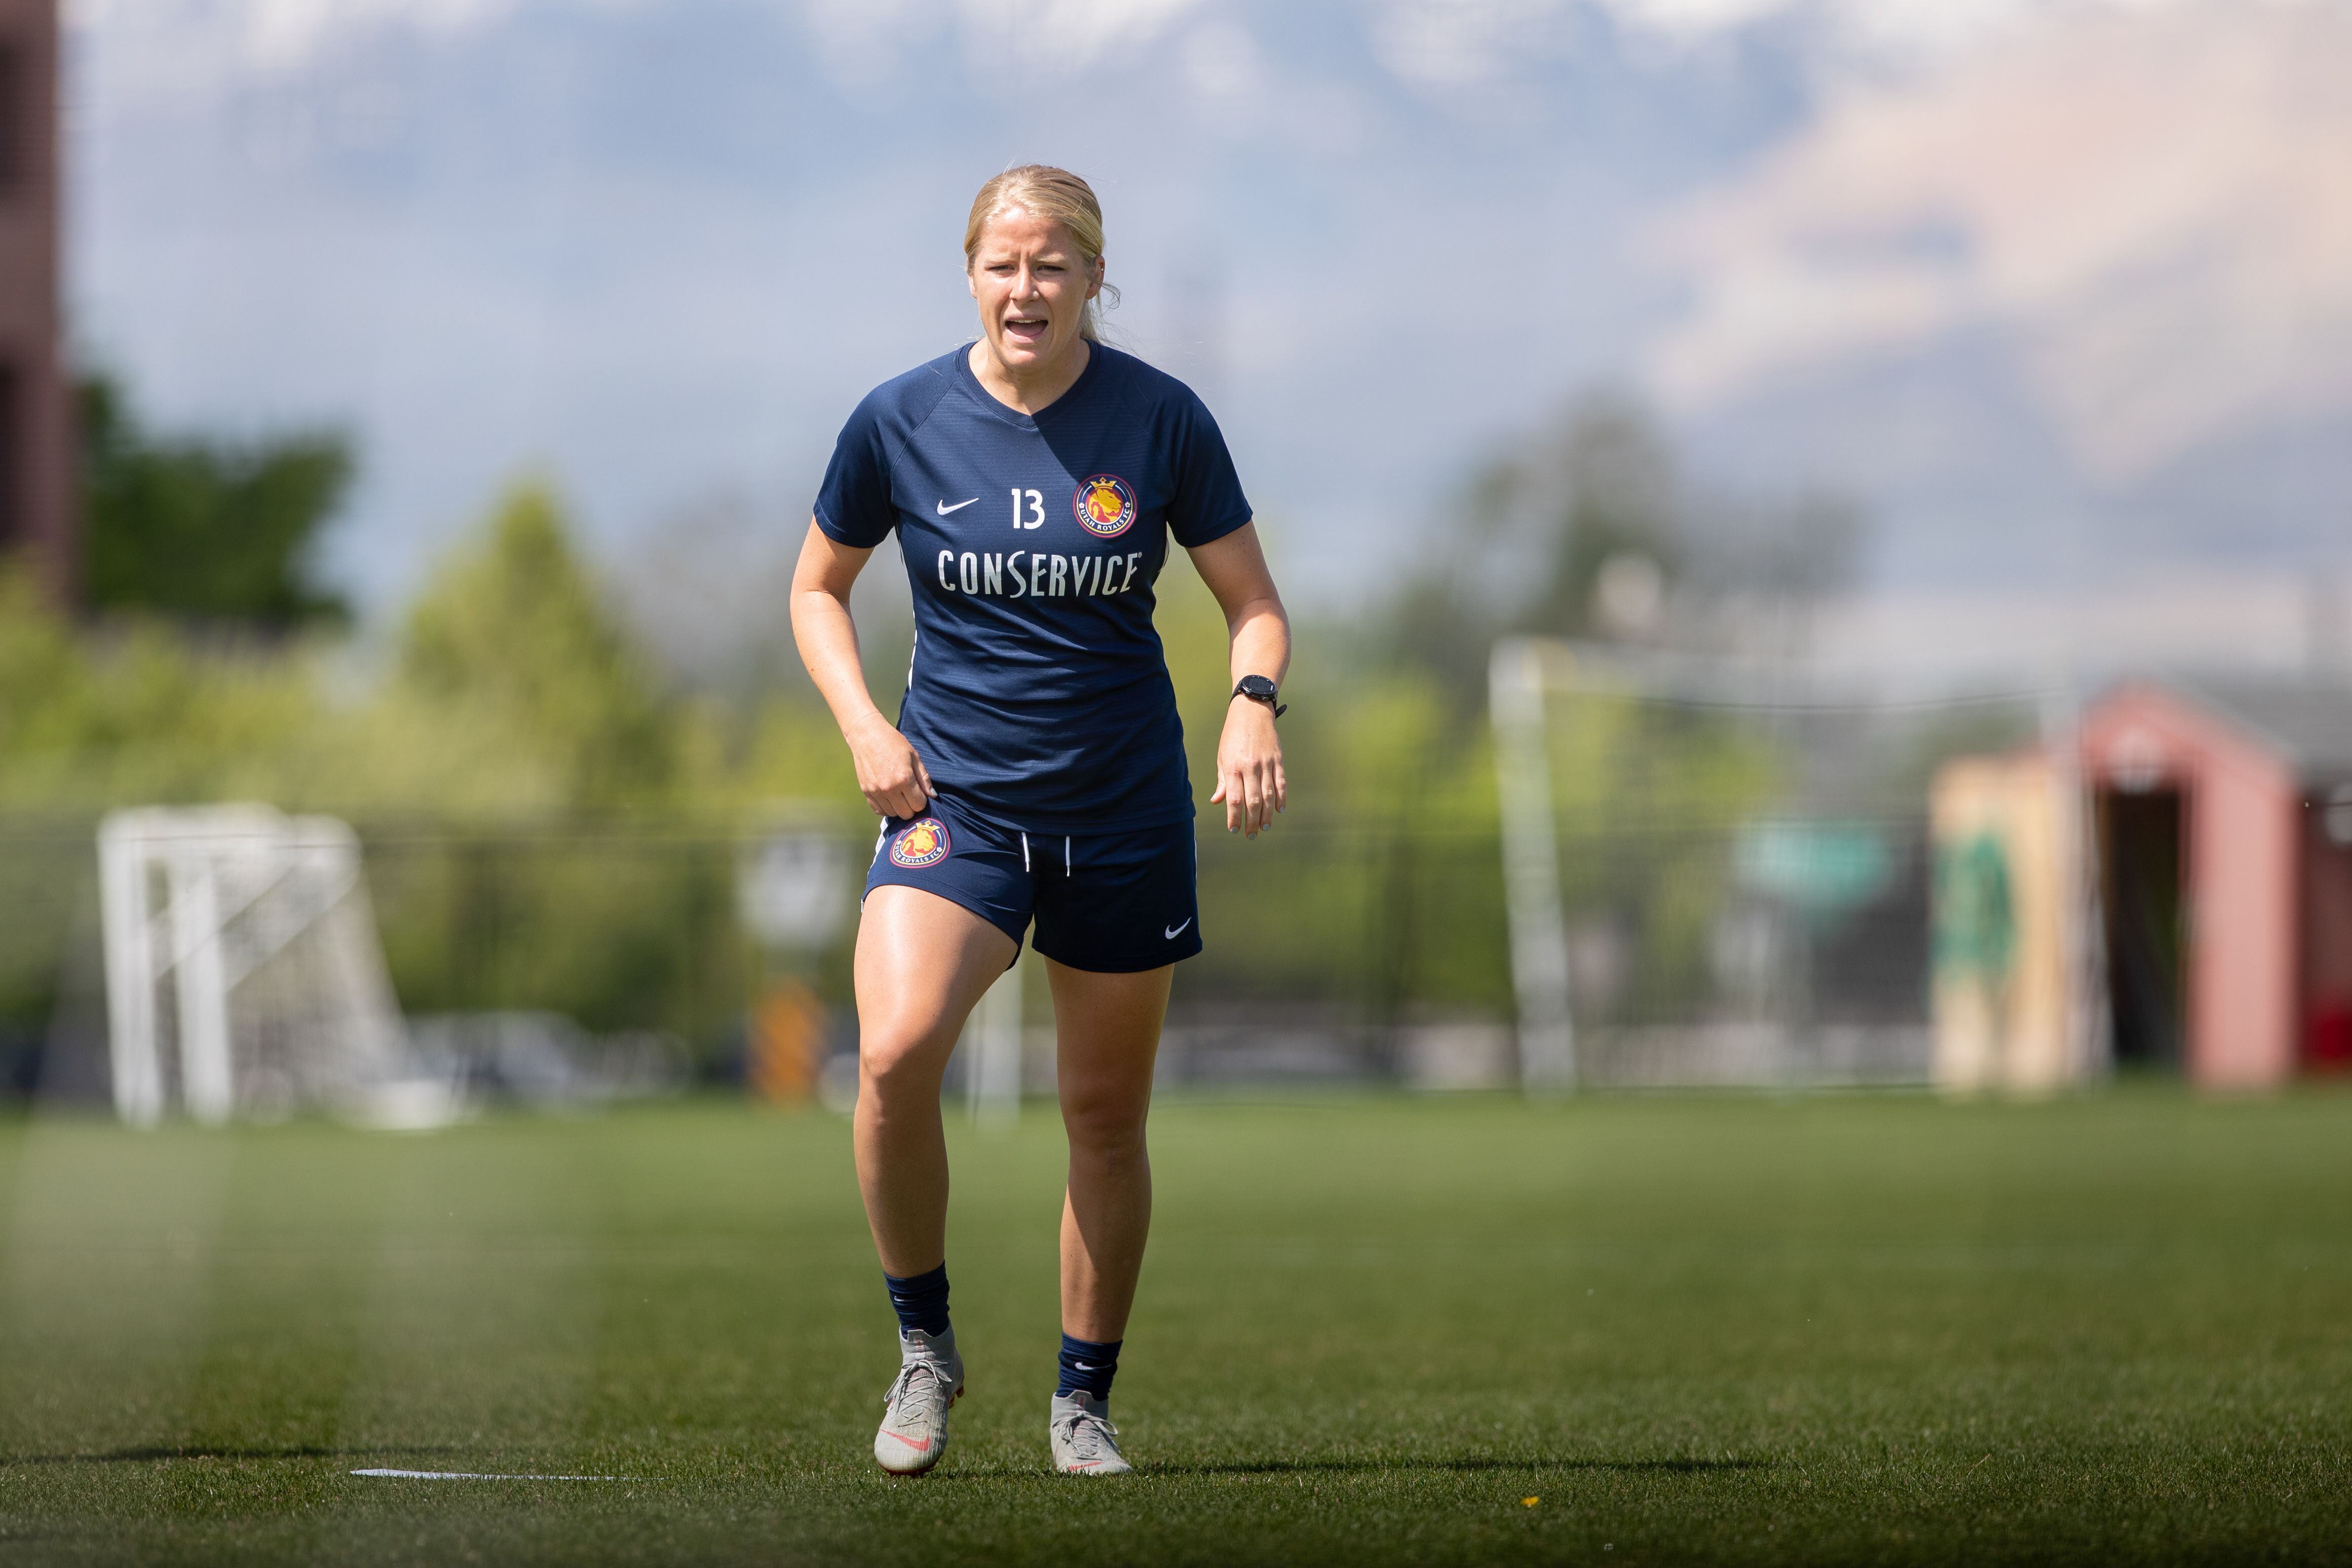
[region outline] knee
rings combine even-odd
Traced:
[[[1064,1095],[1063,1117],[1072,1151],[1105,1160],[1117,1161],[1140,1156],[1144,1148],[1147,1105],[1136,1103],[1127,1095],[1076,1093]]]
[[[890,1103],[927,1095],[936,1100],[942,1071],[924,1040],[884,1033],[860,1041],[859,1064],[863,1090],[870,1091],[877,1102]]]

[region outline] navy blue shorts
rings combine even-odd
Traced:
[[[1020,945],[1033,915],[1036,923],[1035,951],[1076,969],[1121,974],[1153,969],[1202,952],[1196,894],[1196,856],[1192,820],[1119,833],[1051,835],[1008,830],[937,799],[923,817],[886,820],[865,892],[885,885],[905,885],[933,893],[987,919]]]

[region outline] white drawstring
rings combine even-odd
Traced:
[[[1065,843],[1065,868],[1066,877],[1073,875],[1073,860],[1072,839],[1066,835]],[[1026,831],[1020,834],[1023,849],[1024,872],[1032,871],[1030,846]]]

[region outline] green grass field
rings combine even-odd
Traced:
[[[1061,1154],[1048,1113],[1000,1139],[959,1132],[950,1269],[971,1385],[939,1473],[890,1480],[866,1454],[896,1353],[838,1120],[694,1103],[586,1120],[501,1120],[417,1138],[301,1125],[217,1134],[46,1120],[0,1124],[0,1562],[1652,1563],[2352,1562],[2352,1096],[2218,1104],[2144,1090],[2038,1106],[1949,1106],[1923,1098],[1192,1103],[1163,1104],[1153,1122],[1160,1216],[1115,1406],[1140,1474],[1125,1481],[1069,1481],[1045,1471],[1044,1414],[1056,1343],[1053,1245]],[[625,1481],[433,1482],[354,1478],[365,1467],[626,1476]]]

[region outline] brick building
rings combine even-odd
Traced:
[[[0,554],[26,554],[59,600],[71,599],[77,578],[76,474],[70,385],[65,362],[60,304],[59,32],[57,0],[0,0]]]

